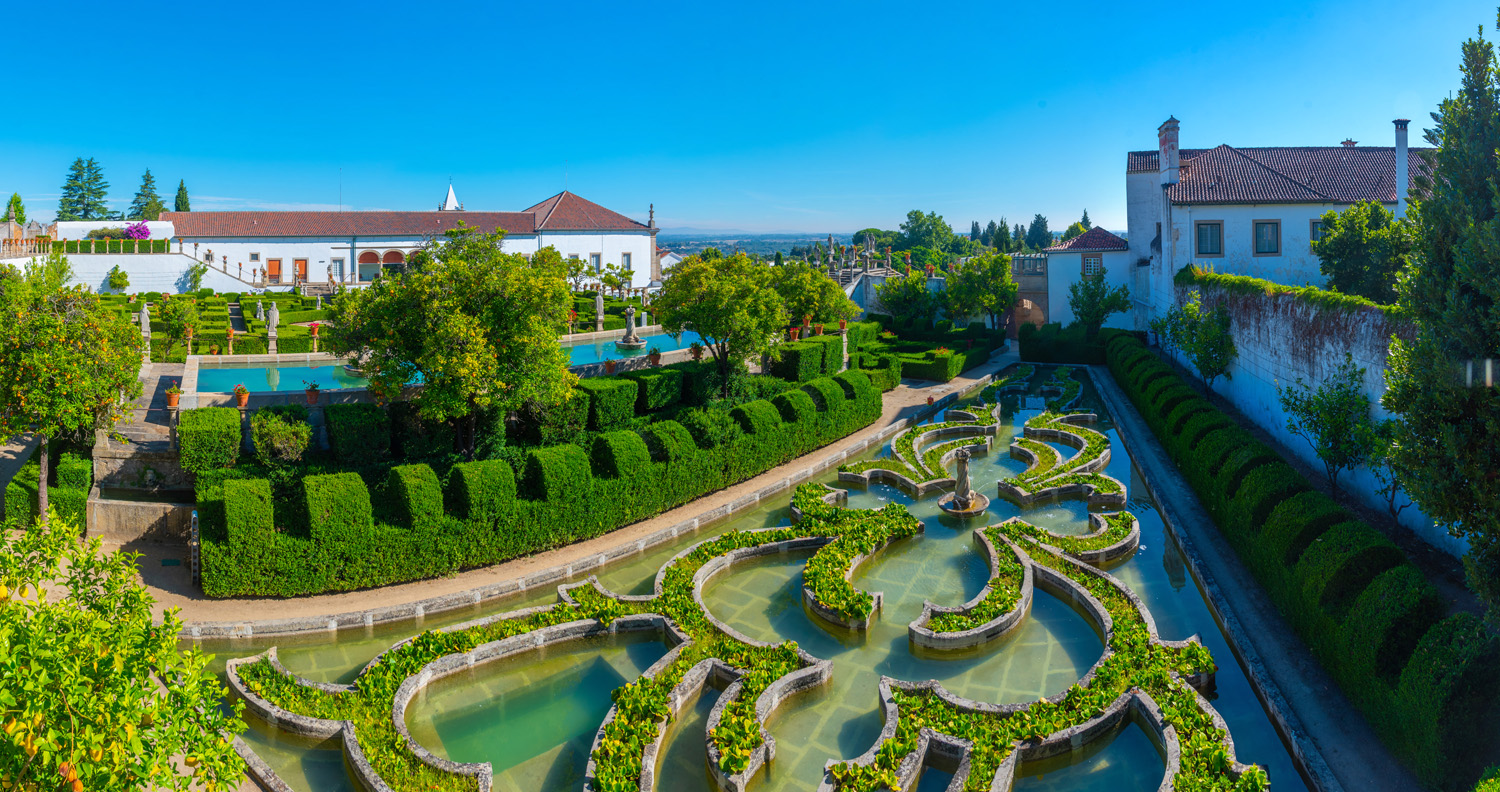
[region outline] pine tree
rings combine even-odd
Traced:
[[[71,165],[61,192],[56,220],[62,222],[83,220],[86,202],[84,182],[87,167],[85,161],[79,156]]]
[[[1025,235],[1025,240],[1028,247],[1038,251],[1050,246],[1053,242],[1046,218],[1038,213],[1034,217],[1031,225]]]
[[[85,220],[112,219],[113,215],[109,212],[106,199],[109,183],[104,180],[102,168],[95,159],[91,158],[82,164],[78,200],[78,219]],[[73,174],[70,170],[69,182],[73,180]]]
[[[25,208],[19,193],[13,193],[7,205],[6,214],[6,218],[11,220],[20,225],[26,224],[26,215]]]
[[[180,180],[178,189],[176,194],[174,211],[181,212],[186,212],[191,211],[189,197],[184,180]]]
[[[970,237],[971,241],[980,241],[983,233],[978,221],[971,221],[971,230]]]
[[[1500,618],[1500,388],[1484,386],[1484,361],[1500,356],[1500,221],[1493,199],[1500,182],[1500,167],[1493,154],[1500,146],[1500,88],[1496,81],[1496,57],[1492,43],[1484,39],[1480,36],[1463,44],[1462,86],[1457,94],[1441,102],[1425,139],[1438,149],[1428,157],[1433,166],[1432,178],[1418,178],[1417,191],[1429,194],[1420,204],[1418,254],[1398,285],[1399,303],[1416,325],[1415,340],[1391,342],[1384,407],[1400,415],[1400,436],[1395,448],[1394,467],[1407,494],[1427,514],[1454,534],[1470,538],[1465,564],[1469,585],[1489,606],[1492,619]]]
[[[1017,223],[1012,229],[1011,246],[1014,251],[1024,251],[1024,242],[1026,234],[1026,225]]]
[[[981,238],[981,242],[986,245],[991,246],[995,246],[995,239],[997,231],[997,225],[995,221],[991,220],[986,227]],[[998,252],[1006,252],[1003,249]]]
[[[143,176],[141,184],[127,212],[126,219],[137,220],[156,220],[164,207],[157,192],[154,179],[148,167]]]
[[[1011,252],[1013,248],[1013,244],[1009,226],[1006,218],[1002,217],[1000,221],[996,226],[991,236],[991,244],[999,253],[1007,253]]]
[[[1080,223],[1085,231],[1093,229],[1093,225],[1089,217],[1087,210],[1085,208]]]

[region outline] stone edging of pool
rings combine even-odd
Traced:
[[[529,575],[453,593],[387,607],[307,617],[250,621],[185,623],[178,636],[190,639],[215,638],[242,638],[265,635],[287,635],[334,632],[343,629],[363,629],[379,624],[419,619],[432,614],[480,604],[486,601],[550,585],[683,536],[758,505],[761,501],[794,488],[798,484],[876,446],[883,445],[887,439],[952,404],[962,396],[961,392],[951,391],[928,405],[923,405],[911,416],[892,423],[867,438],[808,465],[791,475],[729,503],[662,529],[640,539],[619,545],[585,559],[552,567]],[[993,380],[995,374],[991,372],[966,385],[965,391],[983,387]]]
[[[908,625],[908,637],[913,644],[931,649],[948,650],[977,647],[1009,633],[1021,624],[1030,610],[1034,591],[1034,577],[1031,563],[1025,552],[1006,538],[1007,551],[1013,553],[1022,566],[1023,574],[1018,601],[1012,609],[983,624],[966,630],[950,632],[937,632],[926,626],[935,613],[962,613],[974,609],[990,595],[993,586],[988,582],[975,597],[959,606],[945,606],[925,601],[921,615]],[[983,530],[975,530],[972,535],[988,560],[991,581],[998,577],[999,557],[994,544]]]
[[[1334,774],[1275,681],[1271,679],[1259,654],[1220,588],[1215,577],[1207,572],[1205,562],[1191,541],[1173,520],[1153,480],[1142,461],[1143,457],[1134,451],[1140,443],[1155,442],[1154,438],[1140,441],[1122,419],[1124,409],[1134,410],[1134,406],[1100,383],[1100,367],[1090,365],[1087,369],[1096,391],[1114,417],[1114,427],[1141,476],[1147,490],[1156,502],[1165,527],[1179,547],[1195,582],[1205,593],[1204,599],[1262,705],[1304,779],[1318,792],[1342,792],[1344,787]],[[1106,370],[1102,374],[1109,377],[1111,386],[1118,387]]]

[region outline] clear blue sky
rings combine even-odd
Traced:
[[[48,220],[72,158],[95,156],[105,168],[113,208],[124,209],[148,166],[167,201],[185,178],[196,209],[335,209],[352,209],[432,209],[451,178],[468,209],[520,210],[566,188],[642,221],[654,202],[661,227],[825,232],[897,226],[909,208],[937,211],[962,233],[972,220],[1024,222],[1040,211],[1060,230],[1086,207],[1097,224],[1124,229],[1124,151],[1155,147],[1155,129],[1170,113],[1182,120],[1182,146],[1332,145],[1349,136],[1365,144],[1391,145],[1393,117],[1413,118],[1414,145],[1437,102],[1457,87],[1459,44],[1482,24],[1493,39],[1494,3],[1356,1],[1217,4],[1025,3],[485,3],[164,3],[133,10],[117,4],[62,3],[6,39],[11,78],[0,134],[0,191],[21,193],[32,216]]]

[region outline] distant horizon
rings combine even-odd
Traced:
[[[1160,48],[1161,16],[1118,4],[1086,3],[1068,11],[1067,47],[1090,56],[1056,58],[1058,9],[967,4],[915,15],[895,3],[858,9],[781,2],[753,10],[679,3],[646,15],[631,7],[591,3],[567,15],[567,47],[609,57],[559,57],[557,39],[516,35],[495,48],[495,29],[536,30],[558,25],[559,15],[545,6],[469,7],[454,15],[395,14],[402,6],[379,4],[352,15],[335,5],[299,7],[297,31],[288,36],[283,15],[168,1],[149,17],[153,41],[199,42],[206,54],[187,56],[157,85],[96,103],[79,89],[100,84],[99,63],[144,64],[138,36],[94,36],[87,58],[52,58],[56,37],[16,36],[12,60],[47,64],[47,83],[64,89],[44,112],[16,112],[0,130],[0,196],[20,192],[31,218],[49,223],[73,158],[94,158],[105,168],[111,212],[127,208],[148,166],[167,205],[184,179],[195,210],[425,210],[439,206],[450,181],[469,210],[518,211],[564,189],[645,223],[654,204],[657,226],[705,232],[824,234],[835,228],[898,228],[908,211],[937,212],[960,234],[975,221],[1029,224],[1038,212],[1060,230],[1087,212],[1099,226],[1125,227],[1125,152],[1155,148],[1157,126],[1170,115],[1182,120],[1182,147],[1336,145],[1346,137],[1381,147],[1393,143],[1392,118],[1412,118],[1415,146],[1439,102],[1459,87],[1460,44],[1495,21],[1494,8],[1437,0],[1417,14],[1393,0],[1270,1],[1247,17],[1237,5],[1196,8],[1192,37]],[[331,30],[347,41],[400,41],[400,57],[331,57],[319,44]],[[900,46],[806,47],[788,31],[836,31],[844,41],[886,41],[900,18]],[[68,3],[73,18],[110,18],[117,5]],[[989,47],[957,46],[967,32],[1005,40],[1002,58]],[[532,75],[523,103],[512,74]],[[1385,66],[1385,53],[1400,53],[1399,68]]]

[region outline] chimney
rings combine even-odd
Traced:
[[[1397,119],[1393,121],[1395,128],[1395,178],[1397,208],[1395,214],[1397,219],[1404,218],[1406,213],[1409,188],[1408,124],[1409,119]]]
[[[1357,141],[1347,138],[1341,142],[1341,145],[1347,148],[1351,148],[1357,146]]]
[[[1179,121],[1174,117],[1170,117],[1158,128],[1159,152],[1160,184],[1165,185],[1178,183],[1180,174],[1179,161]]]

